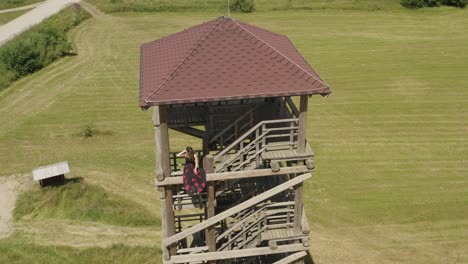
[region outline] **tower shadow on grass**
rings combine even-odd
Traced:
[[[310,251],[307,251],[307,255],[304,258],[305,264],[315,264],[315,263],[311,254],[310,255]]]

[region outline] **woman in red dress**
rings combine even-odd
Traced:
[[[187,193],[191,196],[196,195],[202,192],[206,185],[206,175],[204,169],[199,167],[199,158],[197,154],[193,150],[191,147],[187,147],[186,149],[177,154],[177,157],[185,157],[185,165],[183,175],[184,187]]]

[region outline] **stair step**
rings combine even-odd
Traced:
[[[303,232],[296,231],[292,228],[283,228],[279,229],[271,229],[266,231],[261,234],[261,240],[264,241],[274,240],[281,239],[294,238],[298,237],[298,238],[302,237],[306,237],[308,236],[302,233]]]

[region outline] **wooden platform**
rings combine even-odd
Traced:
[[[308,144],[306,146],[306,151],[302,153],[298,152],[298,150],[296,149],[285,149],[287,148],[272,149],[268,150],[263,153],[262,154],[262,159],[264,160],[279,161],[283,161],[302,160],[313,157],[314,153]]]
[[[261,234],[261,240],[264,241],[277,240],[295,238],[307,237],[307,235],[303,234],[303,232],[296,231],[295,232],[293,228],[282,228],[278,229],[273,229],[267,230]]]

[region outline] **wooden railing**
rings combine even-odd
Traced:
[[[255,107],[251,107],[246,113],[242,115],[224,129],[209,139],[209,144],[216,142],[219,144],[221,150],[224,149],[225,144],[236,139],[254,125],[254,115]]]
[[[240,216],[232,226],[217,237],[216,242],[225,241],[217,250],[218,251],[237,249],[242,249],[248,245],[257,238],[264,231],[268,229],[273,225],[276,227],[280,224],[284,225],[285,227],[289,227],[293,225],[294,201],[289,202],[284,202],[268,204],[264,205],[259,208],[249,209],[249,213],[245,214],[239,214]],[[271,219],[274,219],[274,224],[272,223]]]
[[[299,111],[294,103],[290,97],[284,97],[285,106],[286,106],[290,109],[288,109],[292,115],[293,117],[298,118],[299,116]]]
[[[214,158],[215,164],[217,164],[215,171],[216,172],[236,171],[241,170],[247,165],[252,165],[256,167],[262,163],[261,154],[271,148],[276,147],[288,146],[292,148],[297,147],[297,137],[298,133],[297,118],[289,118],[291,119],[268,120],[260,122],[235,141],[230,145],[218,153]],[[234,153],[230,153],[232,150]]]
[[[172,245],[176,244],[190,236],[196,233],[206,229],[208,227],[213,226],[222,221],[226,221],[234,216],[239,215],[244,215],[244,219],[249,217],[253,214],[248,213],[248,211],[243,214],[242,212],[250,208],[254,208],[259,205],[263,203],[272,197],[280,193],[300,184],[311,177],[311,173],[307,173],[298,176],[273,188],[235,206],[225,211],[207,219],[202,222],[195,225],[187,228],[167,238],[163,239],[163,246],[166,248]],[[232,229],[223,235],[225,236],[234,231]],[[276,203],[277,206],[280,203]]]

